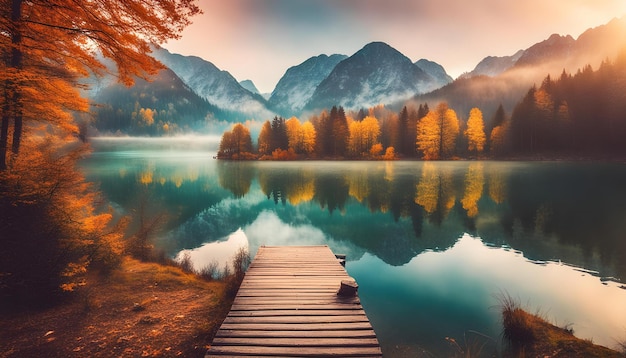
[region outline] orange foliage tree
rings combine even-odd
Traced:
[[[241,123],[236,123],[231,131],[226,131],[223,135],[219,147],[218,154],[217,152],[218,158],[225,159],[253,159],[252,150],[252,143],[249,129]]]
[[[86,102],[81,99],[76,89],[79,79],[92,73],[101,74],[108,70],[98,56],[110,59],[117,65],[117,75],[120,81],[128,85],[132,84],[134,75],[147,78],[163,66],[150,55],[150,45],[179,37],[183,28],[190,23],[190,17],[200,12],[194,0],[58,0],[40,1],[6,0],[0,4],[0,56],[3,60],[0,69],[0,169],[5,170],[8,164],[7,156],[10,132],[12,132],[11,151],[14,157],[19,153],[25,121],[41,121],[54,124],[73,133],[78,129],[71,123],[70,111],[84,111],[88,109]]]
[[[163,66],[149,54],[151,45],[177,38],[192,16],[200,12],[194,0],[5,0],[0,3],[0,237],[0,298],[49,298],[46,294],[56,289],[71,290],[81,283],[79,277],[89,266],[97,263],[104,267],[112,267],[122,251],[121,229],[112,223],[112,215],[96,205],[96,196],[75,166],[76,162],[86,151],[75,141],[79,130],[73,121],[73,113],[89,111],[88,102],[80,97],[81,79],[91,75],[102,75],[113,69],[103,65],[101,58],[110,59],[116,66],[115,74],[122,83],[130,85],[136,76],[147,79]],[[144,113],[146,123],[150,123],[150,114]]]

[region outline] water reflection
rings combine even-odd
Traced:
[[[489,353],[500,340],[500,325],[496,294],[506,289],[515,298],[519,299],[532,310],[537,310],[558,325],[572,324],[576,335],[592,339],[595,343],[613,346],[623,332],[626,307],[623,303],[625,294],[616,283],[604,284],[594,276],[559,262],[544,262],[540,266],[528,260],[518,251],[487,246],[479,239],[464,234],[453,247],[441,252],[428,251],[417,256],[405,265],[398,267],[388,265],[372,255],[366,254],[360,260],[348,263],[348,270],[360,284],[359,292],[370,319],[375,327],[384,352],[391,356],[416,357],[422,348],[437,356],[450,356],[452,352],[444,337],[453,337],[460,341],[472,331],[491,337],[495,342],[484,340],[488,344],[483,353]]]
[[[197,248],[191,249],[186,249],[181,251],[176,255],[175,259],[179,261],[185,256],[189,257],[191,263],[194,270],[198,272],[210,265],[214,264],[216,268],[221,269],[226,266],[230,267],[230,273],[235,269],[230,265],[237,252],[242,248],[248,249],[248,240],[243,230],[239,229],[226,237],[225,240],[204,244]]]
[[[591,164],[463,162],[331,163],[307,163],[218,163],[219,182],[236,197],[246,194],[234,182],[243,182],[248,189],[257,178],[262,193],[276,205],[295,207],[306,205],[298,210],[311,210],[311,203],[333,216],[337,211],[350,231],[341,233],[342,239],[349,240],[379,256],[388,263],[401,264],[408,262],[411,257],[392,257],[380,251],[382,246],[394,245],[400,255],[415,254],[427,249],[442,250],[451,247],[463,232],[479,235],[486,241],[496,245],[508,244],[522,250],[532,259],[545,260],[560,258],[581,266],[589,265],[607,276],[626,277],[626,267],[624,263],[624,244],[620,234],[626,226],[620,218],[626,215],[626,189],[617,178],[626,178],[626,169],[621,165]],[[338,228],[329,225],[328,220],[320,220],[316,225],[333,236]],[[371,215],[362,215],[357,207],[367,208]],[[382,234],[376,227],[386,227]],[[319,213],[310,212],[312,219]],[[368,233],[358,228],[368,228]]]

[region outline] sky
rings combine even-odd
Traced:
[[[162,46],[174,53],[198,56],[229,72],[239,81],[251,79],[262,93],[270,93],[288,68],[299,64],[313,56],[338,53],[350,56],[370,42],[384,41],[414,61],[424,58],[440,63],[453,78],[473,69],[485,56],[507,56],[546,39],[552,34],[571,35],[576,38],[587,29],[607,23],[612,19],[626,15],[626,0],[361,0],[198,0],[204,13],[192,19],[193,24],[184,30],[180,39],[168,42]]]

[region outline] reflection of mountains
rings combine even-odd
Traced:
[[[624,167],[596,164],[507,163],[491,162],[425,162],[357,163],[347,162],[341,165],[334,163],[322,168],[317,164],[302,163],[282,166],[246,163],[232,163],[218,164],[219,182],[238,197],[245,196],[256,176],[263,193],[276,205],[293,206],[305,211],[311,223],[335,239],[348,240],[394,265],[402,265],[424,250],[443,250],[451,247],[464,232],[475,233],[488,243],[497,245],[508,244],[524,252],[527,257],[536,260],[558,259],[592,269],[605,270],[610,266],[611,275],[626,277],[625,257],[626,245],[620,236],[626,227],[622,222],[625,212],[626,187],[621,184],[626,176]]]

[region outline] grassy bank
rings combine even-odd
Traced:
[[[0,312],[0,357],[107,357],[116,356],[203,357],[209,344],[230,307],[226,292],[227,284],[220,281],[206,281],[177,267],[142,262],[125,257],[121,267],[106,277],[89,276],[86,283],[70,301],[58,306],[37,311]]]
[[[625,352],[618,352],[602,346],[596,345],[591,341],[575,337],[573,331],[567,327],[558,327],[550,323],[544,318],[536,314],[531,314],[521,308],[519,304],[510,297],[506,296],[502,300],[503,337],[509,343],[509,347],[503,356],[508,357],[544,357],[565,358],[612,357],[626,357]]]

